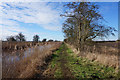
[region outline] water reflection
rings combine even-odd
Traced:
[[[48,44],[41,44],[40,46],[36,46],[29,48],[24,51],[18,51],[10,53],[11,52],[3,52],[2,55],[3,56],[2,59],[2,77],[5,78],[3,77],[8,78],[12,78],[12,77],[14,78],[21,74],[26,68],[28,65],[35,64],[33,63],[35,59],[36,62],[36,59],[39,59],[39,57],[41,62],[42,60],[41,56],[42,57],[46,57],[48,52],[57,48],[62,43],[50,43]]]
[[[4,62],[5,63],[9,64],[14,63],[27,57],[31,56],[31,54],[34,54],[35,49],[39,49],[37,50],[41,51],[45,48],[49,48],[48,49],[53,45],[49,44],[48,45],[38,46],[30,48],[26,49],[28,50],[22,51],[18,51],[11,53],[7,52],[9,53],[4,52],[6,53],[3,53],[3,58],[2,58]]]

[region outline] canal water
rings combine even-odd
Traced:
[[[25,59],[26,60],[28,61],[25,61],[25,62],[30,61],[32,61],[27,59],[31,59],[31,57],[34,58],[31,56],[37,55],[35,54],[42,55],[48,51],[49,51],[53,48],[58,46],[56,45],[60,45],[60,43],[56,43],[58,42],[50,44],[45,45],[33,46],[35,47],[28,48],[24,51],[16,51],[11,53],[7,52],[2,52],[2,75],[3,73],[2,77],[7,77],[8,78],[12,77],[12,73],[13,74],[16,72],[14,70],[16,69],[14,68],[18,68],[15,66],[19,66],[19,63],[20,65],[22,61],[23,65],[25,64],[23,63]],[[15,76],[13,75],[13,79]],[[25,65],[27,65],[26,62]]]

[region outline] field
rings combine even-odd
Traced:
[[[40,78],[51,79],[49,78],[56,79],[61,79],[65,78],[74,79],[89,79],[87,78],[96,79],[103,79],[107,78],[108,79],[113,78],[117,78],[117,71],[119,67],[118,62],[118,55],[120,44],[120,43],[114,42],[102,42],[97,43],[94,45],[90,46],[86,46],[85,51],[81,52],[76,50],[72,45],[66,43],[60,42],[55,42],[35,43],[30,42],[24,43],[26,42],[20,43],[11,43],[3,42],[2,49],[3,49],[2,54],[3,55],[2,60],[2,78]],[[31,45],[33,46],[29,46],[21,50],[22,49],[14,49],[16,45],[19,47],[27,45]],[[11,46],[14,48],[9,48]]]

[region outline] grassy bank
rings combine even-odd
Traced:
[[[67,56],[68,62],[69,60],[68,64],[65,65],[69,65],[68,66],[74,74],[75,77],[79,79],[84,78],[96,78],[94,79],[99,78],[97,79],[102,78],[114,78],[118,75],[115,73],[115,69],[114,68],[105,66],[96,62],[93,62],[85,58],[79,57],[78,57],[74,54],[73,53],[71,49],[67,49],[67,54],[68,52],[69,56]]]
[[[52,59],[47,68],[43,73],[44,76],[50,78],[62,78],[62,73],[59,60],[60,60],[61,56],[60,58],[60,51],[62,50],[63,46],[63,44],[58,50],[53,53],[55,54],[52,54]]]
[[[16,53],[12,53],[15,55],[10,55],[4,56],[5,59],[1,58],[3,59],[2,62],[3,62],[2,67],[2,76],[3,80],[5,78],[31,78],[36,77],[34,78],[39,77],[35,74],[40,73],[41,73],[43,69],[43,66],[46,65],[46,60],[49,59],[49,55],[50,57],[53,53],[52,52],[59,48],[61,44],[60,42],[56,43],[58,42],[54,43],[52,43],[51,45],[51,43],[46,45],[35,47],[30,49],[30,52],[29,50],[24,52],[20,52],[22,53],[18,55]],[[5,57],[7,57],[10,58],[8,57],[17,58],[15,57],[19,58],[19,60],[13,59],[13,62],[8,61],[10,60],[6,61],[7,58]],[[25,56],[25,53],[27,53],[27,56]],[[35,75],[37,76],[34,76]]]
[[[114,78],[118,75],[115,73],[115,69],[111,67],[105,66],[101,64],[94,62],[91,61],[85,58],[82,58],[77,56],[73,53],[71,49],[67,48],[68,47],[64,44],[62,44],[60,48],[55,52],[54,52],[52,61],[50,62],[48,67],[44,72],[43,74],[47,76],[45,77],[54,78],[66,78],[83,79],[88,78],[97,79],[101,78],[102,79]]]

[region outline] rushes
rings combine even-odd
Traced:
[[[116,68],[117,70],[119,66],[118,63],[118,48],[117,43],[99,43],[93,46],[86,46],[84,51],[80,52],[75,49],[74,46],[69,46],[71,45],[67,44],[69,48],[70,47],[71,48],[73,52],[78,54],[78,56],[80,56],[88,58],[88,59],[93,61],[97,61],[107,66],[110,66]]]
[[[9,65],[8,64],[6,68],[5,69],[3,64],[3,68],[3,72],[2,70],[3,74],[2,77],[5,78],[30,78],[36,73],[40,70],[38,70],[43,64],[47,63],[45,61],[46,58],[52,54],[52,50],[54,50],[58,48],[59,48],[59,47],[61,43],[59,42],[53,42],[49,43],[45,45],[43,45],[42,50],[39,46],[37,47],[36,47],[32,54],[29,56],[13,64]],[[10,71],[8,72],[7,70],[9,69]]]

